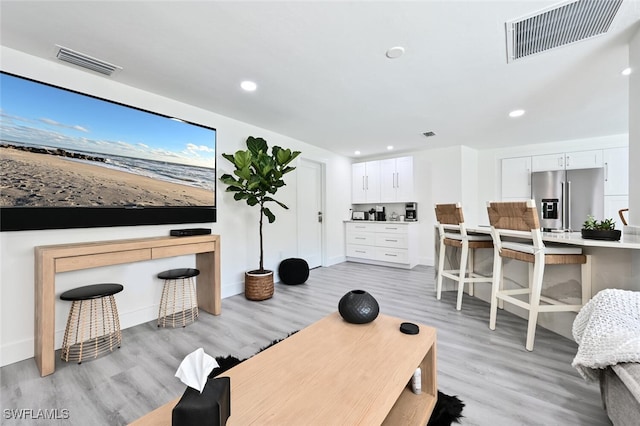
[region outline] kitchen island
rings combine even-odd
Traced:
[[[623,232],[621,239],[617,241],[583,239],[580,232],[543,232],[543,241],[548,245],[563,245],[580,246],[585,254],[591,255],[592,296],[604,289],[611,288],[640,291],[640,235]],[[546,265],[543,284],[543,295],[569,303],[579,303],[581,290],[579,265]],[[571,329],[576,314],[570,312],[540,313],[537,324],[573,340]],[[524,262],[504,258],[504,288],[528,287],[528,265]],[[493,259],[493,249],[478,249],[475,255],[475,268],[477,272],[488,276],[492,275]],[[490,303],[491,284],[479,284],[475,286],[473,295]],[[448,248],[445,268],[447,263],[457,269],[459,254]],[[527,311],[507,303],[504,309],[527,319]],[[471,233],[490,234],[490,226],[475,226],[466,228]],[[456,284],[446,278],[443,283],[443,290],[454,290]],[[438,255],[438,231],[436,226],[435,235],[436,255]],[[508,235],[518,237],[519,231],[513,231]],[[500,323],[500,310],[498,316],[498,328]]]

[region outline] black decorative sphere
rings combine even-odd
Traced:
[[[339,312],[345,321],[356,324],[364,324],[372,321],[379,315],[379,305],[376,299],[370,294],[363,290],[352,290],[344,295],[340,300],[338,306]]]

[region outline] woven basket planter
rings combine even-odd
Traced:
[[[245,273],[245,297],[250,300],[257,301],[265,300],[271,298],[274,293],[274,286],[273,271],[257,272],[259,271],[250,271]]]

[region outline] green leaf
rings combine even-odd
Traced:
[[[273,223],[275,220],[276,219],[274,214],[266,207],[263,207],[262,210],[263,212],[267,217],[269,221],[269,223]]]
[[[255,138],[251,136],[246,140],[247,147],[251,153],[256,155],[261,152],[266,154],[268,150],[268,145],[266,141],[262,138]]]

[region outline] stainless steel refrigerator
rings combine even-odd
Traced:
[[[533,172],[531,176],[532,199],[534,199],[540,216],[540,223],[543,230],[579,231],[588,215],[593,215],[597,220],[602,220],[604,212],[604,168],[591,168],[572,170]]]

